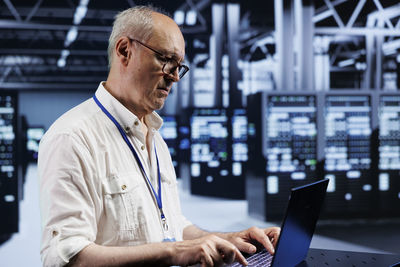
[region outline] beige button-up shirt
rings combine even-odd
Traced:
[[[44,266],[62,266],[68,263],[70,258],[91,243],[109,246],[131,246],[154,242],[162,242],[165,237],[174,237],[177,241],[182,240],[183,229],[191,223],[182,216],[178,195],[175,172],[167,146],[158,131],[162,124],[162,119],[154,112],[144,117],[149,130],[147,143],[141,129],[141,122],[100,84],[95,95],[102,104],[122,126],[136,151],[150,180],[157,191],[157,163],[155,159],[154,144],[156,148],[160,167],[163,208],[169,227],[167,234],[163,229],[159,210],[155,199],[131,151],[114,124],[103,112],[91,98],[67,112],[53,124],[42,139],[39,150],[38,168],[40,183],[40,198],[42,222],[42,236],[41,255]]]

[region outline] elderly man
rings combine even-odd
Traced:
[[[39,166],[42,224],[42,259],[45,266],[127,266],[190,265],[199,263],[203,266],[216,266],[236,261],[246,265],[246,261],[240,251],[253,254],[256,250],[255,244],[259,243],[272,253],[279,234],[279,228],[260,229],[255,227],[236,233],[209,233],[198,228],[185,219],[181,213],[174,170],[167,146],[158,132],[163,120],[153,111],[162,108],[174,82],[178,82],[189,69],[182,63],[185,52],[185,43],[180,29],[172,19],[150,7],[139,6],[124,11],[117,15],[109,41],[110,72],[106,81],[101,83],[93,97],[64,114],[53,124],[41,141],[39,155]]]

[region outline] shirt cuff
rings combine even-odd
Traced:
[[[61,239],[57,238],[53,238],[49,247],[47,251],[43,251],[42,256],[43,266],[52,266],[50,267],[57,266],[64,266],[69,263],[70,259],[80,252],[84,248],[89,245],[93,243],[86,238],[88,237],[78,236],[74,236]]]

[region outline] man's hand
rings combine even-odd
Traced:
[[[252,227],[243,231],[232,233],[228,233],[225,238],[232,243],[241,251],[246,253],[251,254],[255,253],[257,249],[256,245],[260,244],[267,249],[267,251],[273,255],[275,251],[275,247],[277,243],[279,237],[280,231],[280,227],[273,227],[262,229],[256,227]]]
[[[172,263],[175,265],[180,265],[184,266],[196,264],[201,264],[202,267],[215,266],[221,266],[224,264],[228,264],[237,261],[243,265],[248,265],[247,261],[235,245],[213,234],[196,239],[182,241],[173,243]]]

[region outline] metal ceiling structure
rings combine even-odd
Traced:
[[[209,36],[212,32],[212,19],[211,10],[214,3],[233,3],[240,4],[240,29],[239,33],[240,57],[247,60],[253,58],[256,53],[262,55],[275,53],[274,34],[274,1],[265,2],[253,0],[243,1],[223,1],[201,0],[151,1],[123,0],[106,1],[86,0],[62,0],[58,1],[42,0],[31,1],[25,0],[1,0],[0,5],[0,88],[24,90],[95,90],[99,81],[106,79],[108,71],[107,64],[107,45],[113,19],[118,12],[132,6],[151,3],[166,10],[173,15],[177,9],[184,12],[193,11],[197,14],[195,25],[183,25],[182,30],[188,42],[194,42],[197,36]],[[377,87],[381,86],[382,66],[386,57],[392,60],[398,58],[400,43],[400,7],[397,0],[362,0],[358,1],[342,0],[314,0],[313,5],[314,13],[312,19],[314,26],[314,36],[329,36],[330,40],[327,49],[330,57],[331,71],[363,72],[366,86]],[[188,44],[188,54],[196,52],[192,44]],[[281,0],[287,2],[298,0]]]
[[[302,61],[314,61],[313,56],[323,54],[328,57],[327,66],[323,66],[327,71],[322,79],[326,81],[324,86],[313,86],[318,89],[327,90],[342,84],[344,88],[383,89],[383,77],[385,73],[397,74],[397,89],[400,85],[400,3],[396,0],[361,0],[357,1],[347,0],[275,0],[275,10],[280,9],[276,14],[275,27],[271,29],[257,29],[253,27],[248,30],[242,27],[241,31],[246,33],[241,36],[242,52],[247,60],[256,60],[277,55],[284,63],[279,69],[277,78],[278,88],[292,88],[311,88],[303,84],[301,79],[308,77],[312,66],[302,72]],[[247,17],[242,15],[242,26],[246,24]],[[297,85],[295,76],[294,72],[298,72]],[[307,25],[311,20],[313,25]],[[280,80],[283,85],[278,85]],[[279,21],[283,23],[281,28]],[[321,75],[320,72],[313,75]],[[332,84],[331,80],[337,84]]]
[[[361,88],[367,88],[381,89],[383,86],[382,76],[384,71],[390,71],[395,72],[398,67],[398,57],[400,49],[400,3],[396,1],[362,0],[356,1],[351,1],[335,0],[337,1],[324,0],[324,5],[317,9],[313,20],[315,24],[315,35],[326,36],[330,37],[329,48],[331,71],[346,72],[359,72],[363,78]],[[327,27],[323,21],[330,21],[333,26]],[[394,67],[383,69],[388,65]],[[391,61],[393,64],[384,64]]]
[[[148,4],[149,1],[118,0],[110,1],[89,1],[69,0],[61,1],[39,0],[34,1],[12,0],[5,0],[0,3],[0,88],[9,89],[18,89],[49,90],[53,89],[82,90],[88,90],[96,88],[99,81],[106,79],[108,71],[107,51],[108,39],[111,29],[114,16],[120,11],[135,5]],[[189,1],[150,1],[153,5],[161,8],[172,14],[177,9],[194,9],[200,12],[209,4],[210,0]],[[204,17],[199,23],[190,27],[183,28],[184,33],[189,34],[207,31]],[[78,11],[83,5],[86,9],[79,23],[75,22]]]

